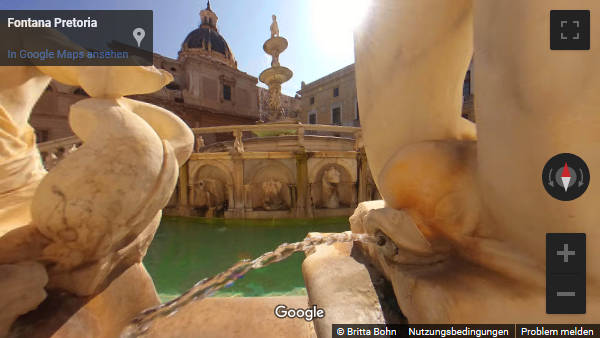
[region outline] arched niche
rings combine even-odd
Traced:
[[[232,178],[230,173],[224,168],[217,164],[204,164],[195,168],[190,172],[189,183],[190,188],[189,195],[189,203],[198,215],[208,217],[216,216],[222,214],[228,207],[231,192],[229,187],[232,187]]]
[[[250,203],[253,210],[265,210],[269,211],[280,210],[289,210],[292,205],[291,191],[290,187],[296,184],[295,179],[290,169],[283,164],[275,160],[268,160],[263,164],[255,168],[248,182],[247,187],[248,191],[247,195]]]
[[[356,198],[355,180],[347,168],[339,163],[333,162],[322,164],[315,172],[314,180],[310,185],[310,191],[313,207],[318,208],[326,209],[347,208],[352,207]]]
[[[357,182],[357,162],[355,158],[309,158],[308,165],[308,177],[309,183],[318,183],[320,180],[320,176],[322,171],[325,166],[331,165],[335,165],[344,169],[345,172],[349,174],[349,178],[348,181]]]

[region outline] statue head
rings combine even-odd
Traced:
[[[340,173],[336,168],[332,166],[325,171],[323,175],[323,181],[330,183],[336,184],[340,182],[340,178],[341,174]]]
[[[275,21],[276,21],[276,15],[273,14],[272,16],[272,20]]]
[[[271,179],[266,181],[262,182],[262,187],[263,191],[266,196],[278,194],[281,189],[283,183],[277,180]]]

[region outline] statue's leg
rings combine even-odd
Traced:
[[[475,137],[474,125],[461,117],[463,81],[472,55],[472,1],[432,0],[383,1],[374,3],[370,15],[377,20],[367,20],[356,38],[357,83],[365,145],[370,167],[382,196],[390,207],[407,209],[421,230],[431,234],[435,231],[449,232],[453,236],[472,232],[478,221],[479,206],[472,178],[475,153],[472,141]]]
[[[420,141],[465,138],[474,138],[474,128],[461,118],[462,84],[472,55],[472,0],[381,0],[373,4],[367,17],[355,35],[356,72],[358,95],[364,139],[369,162],[376,183],[381,189],[380,174],[383,167],[402,146]]]

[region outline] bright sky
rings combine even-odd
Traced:
[[[301,80],[308,83],[354,62],[352,29],[361,18],[368,0],[211,0],[211,8],[219,16],[218,27],[221,35],[226,39],[238,62],[238,69],[257,77],[261,71],[270,66],[270,59],[262,49],[263,42],[270,37],[271,14],[276,14],[278,19],[280,34],[288,40],[288,48],[280,57],[280,64],[289,68],[294,72],[293,78],[282,86],[282,92],[293,96],[300,87]],[[185,36],[200,24],[199,11],[206,7],[206,0],[63,0],[57,1],[37,0],[1,1],[0,9],[150,9],[154,11],[154,51],[165,56],[175,58]]]

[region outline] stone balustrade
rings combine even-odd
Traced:
[[[77,149],[81,144],[81,140],[76,136],[70,136],[72,137],[63,138],[45,142],[41,143],[37,145],[41,155],[44,165],[47,170],[51,170],[59,161],[67,156],[71,153],[77,150]]]
[[[272,123],[268,124],[244,125],[234,125],[196,128],[191,128],[197,140],[195,150],[199,150],[198,144],[204,144],[204,140],[199,142],[199,136],[214,134],[229,134],[233,135],[234,139],[243,146],[243,141],[242,136],[244,132],[250,132],[258,136],[272,132],[273,136],[279,131],[287,135],[296,135],[297,145],[300,147],[304,146],[304,136],[310,134],[315,135],[319,133],[327,135],[344,136],[354,139],[356,141],[355,150],[362,148],[362,136],[360,127],[341,126],[313,124],[285,123]]]

